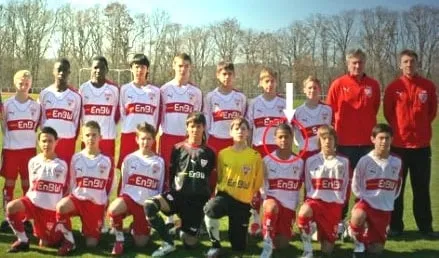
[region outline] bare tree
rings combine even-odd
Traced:
[[[406,46],[415,49],[418,53],[419,59],[419,63],[426,76],[429,78],[432,76],[432,69],[431,69],[435,54],[439,51],[439,7],[429,6],[417,5],[402,13],[403,30],[402,33],[406,35],[408,43]]]
[[[346,70],[346,64],[345,57],[347,50],[351,43],[355,33],[354,28],[355,19],[357,11],[355,10],[350,10],[348,11],[344,11],[339,14],[333,15],[330,19],[328,24],[329,28],[328,32],[330,37],[334,43],[334,50],[335,48],[333,59],[335,65],[337,63],[336,58],[336,52],[339,52],[339,57],[340,63]]]
[[[234,62],[237,56],[239,43],[240,38],[242,34],[238,20],[235,18],[231,19],[227,19],[211,26],[212,34],[214,41],[216,45],[219,56],[220,59],[227,61]]]

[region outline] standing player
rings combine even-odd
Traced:
[[[162,111],[161,116],[161,122],[160,126],[162,133],[159,142],[159,152],[168,168],[170,166],[170,162],[172,147],[176,144],[185,140],[185,129],[183,126],[189,113],[197,111],[201,111],[202,105],[202,93],[200,89],[189,82],[191,66],[192,62],[190,56],[185,52],[174,57],[173,64],[175,75],[174,79],[163,85],[160,89]],[[169,189],[169,170],[166,170],[165,177],[165,189]],[[173,217],[169,217],[167,220],[168,228],[173,228]]]
[[[81,109],[81,96],[72,88],[68,84],[68,78],[70,74],[70,62],[64,58],[56,61],[54,65],[53,74],[55,79],[54,83],[40,92],[39,101],[42,107],[41,125],[42,127],[49,126],[53,128],[57,131],[59,138],[57,146],[55,150],[59,158],[70,164],[71,159],[75,151],[75,145],[79,130],[79,125],[78,127]]]
[[[360,48],[349,52],[346,57],[348,73],[334,80],[330,86],[326,101],[332,108],[334,115],[334,119],[335,129],[339,138],[339,144],[337,147],[337,152],[347,157],[350,162],[352,171],[361,157],[367,154],[373,147],[369,137],[370,133],[377,122],[376,118],[380,104],[380,88],[378,82],[364,73],[366,61],[366,55]],[[339,224],[338,234],[342,237],[346,236],[347,231],[344,223],[342,220]],[[344,205],[342,219],[346,216],[348,209],[348,205]]]
[[[378,124],[373,128],[371,139],[374,144],[374,149],[368,154],[362,157],[355,168],[352,183],[352,193],[360,200],[353,206],[349,230],[355,244],[354,257],[363,257],[367,248],[367,253],[381,253],[384,248],[384,244],[386,240],[386,231],[389,224],[395,200],[399,195],[401,187],[401,169],[402,163],[400,158],[389,153],[393,135],[392,129],[386,124]],[[367,223],[367,231],[365,229]]]
[[[3,190],[3,208],[5,209],[8,202],[12,200],[16,181],[18,174],[20,174],[22,194],[25,195],[29,187],[29,181],[28,164],[30,159],[36,155],[36,129],[40,119],[41,109],[40,105],[29,96],[29,90],[32,84],[32,77],[30,72],[26,70],[20,70],[14,76],[14,85],[16,89],[16,95],[6,100],[4,104],[4,116],[1,124],[3,133],[3,138],[2,161],[1,174],[5,179]],[[3,221],[0,228],[3,232],[9,227],[7,221]],[[30,227],[29,222],[25,222],[26,227]]]
[[[82,137],[85,147],[81,152],[77,153],[73,156],[70,168],[71,176],[71,185],[72,193],[68,196],[59,201],[56,207],[56,218],[59,223],[56,229],[63,233],[64,240],[58,251],[58,255],[63,256],[68,254],[75,249],[75,243],[72,232],[70,216],[80,216],[82,224],[82,232],[86,239],[86,246],[96,246],[100,236],[100,231],[103,221],[103,217],[108,198],[114,185],[114,169],[110,158],[101,154],[99,148],[100,132],[100,128],[98,123],[94,121],[88,121],[82,127]]]
[[[62,235],[55,232],[56,215],[55,210],[57,202],[66,194],[68,187],[68,166],[63,160],[59,159],[54,151],[57,143],[57,134],[55,130],[49,127],[43,127],[38,136],[38,144],[42,152],[31,159],[28,164],[29,174],[29,178],[31,182],[31,187],[24,197],[12,201],[7,205],[6,216],[18,240],[14,242],[8,252],[29,251],[29,240],[24,230],[23,219],[34,219],[34,235],[40,239],[40,246],[52,246],[58,244],[62,238]]]
[[[433,231],[432,224],[432,217],[430,193],[430,186],[432,153],[430,144],[432,137],[432,124],[437,114],[437,87],[429,80],[419,75],[417,70],[418,62],[418,56],[413,50],[405,50],[400,53],[400,68],[402,71],[402,75],[391,83],[386,89],[384,97],[384,114],[387,121],[394,130],[394,139],[392,143],[392,152],[400,156],[403,162],[403,168],[402,172],[403,180],[401,191],[402,194],[396,199],[390,227],[390,234],[394,236],[401,235],[404,230],[403,215],[404,195],[405,183],[410,169],[410,178],[413,194],[413,211],[416,224],[419,230],[424,236],[437,238],[438,234]]]
[[[271,257],[274,248],[285,248],[292,236],[292,225],[294,224],[296,207],[299,201],[299,193],[303,179],[303,168],[304,164],[303,160],[295,156],[292,151],[293,133],[291,127],[286,124],[280,124],[275,131],[275,138],[278,149],[271,154],[282,162],[277,161],[268,156],[263,159],[264,165],[264,187],[265,199],[263,203],[263,217],[262,221],[263,227],[263,237],[264,239],[262,257],[267,258]]]
[[[345,203],[347,190],[349,183],[349,162],[347,158],[337,155],[335,151],[337,139],[335,130],[330,125],[321,125],[317,132],[318,138],[318,142],[321,152],[308,158],[305,163],[305,176],[306,200],[300,209],[297,224],[301,232],[301,236],[304,246],[304,252],[302,257],[313,257],[313,251],[311,241],[311,222],[314,221],[317,226],[318,238],[321,244],[322,252],[326,255],[330,255],[333,249],[335,241],[337,237],[337,225],[341,218],[343,207]]]
[[[148,71],[150,63],[147,57],[143,54],[135,54],[130,62],[130,67],[134,80],[131,82],[122,86],[120,92],[121,135],[120,153],[118,160],[118,168],[120,169],[125,156],[137,150],[138,147],[136,141],[136,128],[138,123],[145,122],[151,125],[157,130],[159,121],[160,97],[160,89],[153,85],[147,83]],[[155,151],[155,144],[152,149]]]
[[[276,91],[278,75],[272,68],[264,67],[261,71],[259,77],[259,87],[263,88],[263,93],[250,101],[247,113],[247,120],[249,121],[251,132],[250,137],[251,139],[252,147],[259,152],[262,157],[268,154],[264,149],[264,141],[263,137],[266,129],[271,123],[272,127],[267,132],[265,142],[269,153],[273,152],[277,148],[274,135],[275,128],[279,123],[285,119],[284,110],[286,106],[285,100],[277,95]],[[260,194],[257,194],[252,202],[252,222],[249,227],[249,233],[252,235],[257,235],[261,232],[260,218],[259,213],[261,202]]]
[[[208,145],[213,147],[213,148],[217,153],[223,149],[233,144],[233,140],[230,136],[229,131],[231,121],[235,118],[240,116],[244,116],[246,109],[246,98],[244,94],[234,89],[233,84],[235,75],[234,64],[229,62],[221,61],[217,66],[216,76],[220,86],[206,95],[204,106],[204,112],[207,121]]]
[[[171,156],[170,175],[170,190],[145,202],[145,212],[147,217],[153,228],[157,231],[164,242],[161,247],[152,254],[152,257],[161,257],[175,250],[174,242],[159,213],[159,211],[167,215],[177,214],[181,219],[180,236],[185,247],[190,249],[195,248],[198,241],[197,236],[200,226],[203,220],[203,207],[209,198],[214,187],[214,182],[211,182],[213,172],[215,168],[215,153],[205,143],[205,134],[206,120],[204,115],[199,112],[194,112],[189,114],[186,120],[187,139],[183,142],[174,145]]]
[[[106,80],[106,75],[108,72],[108,63],[104,56],[97,56],[92,59],[91,72],[91,79],[80,86],[79,93],[82,98],[82,125],[89,121],[96,121],[102,129],[102,138],[100,142],[100,149],[103,154],[114,160],[115,141],[117,130],[116,126],[119,116],[119,90],[115,85]]]
[[[132,233],[136,246],[143,246],[148,242],[150,230],[150,226],[146,219],[143,206],[147,199],[162,193],[165,169],[164,162],[162,158],[156,154],[152,148],[155,141],[156,131],[153,125],[144,122],[137,125],[136,132],[136,139],[139,149],[125,157],[122,166],[121,172],[122,176],[119,197],[114,200],[109,206],[108,213],[111,219],[112,226],[115,230],[116,241],[113,247],[112,255],[121,255],[123,252],[124,237],[123,228],[123,219],[129,215],[133,215],[133,229]]]
[[[263,172],[261,156],[258,152],[247,146],[249,134],[249,124],[243,117],[238,117],[233,120],[230,126],[230,134],[233,138],[234,144],[224,149],[219,153],[217,169],[218,175],[217,192],[215,197],[209,200],[204,209],[206,226],[213,247],[208,251],[207,257],[218,257],[222,252],[221,247],[219,229],[219,219],[225,216],[229,216],[228,234],[233,250],[240,252],[245,250],[247,245],[247,231],[250,215],[250,203],[255,193],[259,190],[262,185],[263,179]]]
[[[304,151],[304,155],[301,158],[305,160],[309,157],[319,152],[319,149],[317,145],[317,130],[322,125],[330,125],[332,121],[332,111],[331,107],[320,102],[321,90],[321,85],[319,80],[313,76],[309,76],[303,83],[303,90],[306,98],[305,102],[297,108],[294,115],[294,119],[304,127],[305,131],[302,131],[298,126],[294,126],[294,140],[300,151]],[[305,149],[305,139],[308,138],[308,142],[307,149]]]

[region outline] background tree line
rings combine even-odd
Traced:
[[[230,18],[214,23],[196,27],[173,23],[169,14],[161,9],[149,13],[130,13],[126,5],[118,3],[78,10],[67,4],[55,9],[49,8],[45,0],[19,0],[0,5],[0,79],[2,89],[7,90],[12,87],[12,76],[17,69],[30,69],[34,77],[34,88],[45,87],[53,82],[52,70],[53,60],[48,56],[68,57],[72,64],[71,84],[76,85],[89,79],[89,72],[80,69],[89,67],[91,58],[97,55],[104,55],[108,59],[111,69],[127,69],[130,55],[143,51],[150,59],[150,80],[153,84],[160,85],[172,78],[172,59],[178,52],[186,52],[192,57],[193,63],[192,79],[205,91],[215,88],[215,64],[221,60],[233,61],[236,65],[236,86],[252,98],[261,92],[256,88],[260,68],[267,64],[279,72],[280,92],[285,82],[293,81],[299,90],[302,80],[309,75],[314,75],[321,79],[325,91],[333,79],[346,71],[345,54],[351,48],[363,48],[367,54],[367,73],[377,79],[383,87],[399,74],[398,53],[404,48],[414,49],[418,53],[421,72],[439,85],[439,6],[416,5],[400,12],[381,7],[369,9],[343,11],[333,15],[314,14],[303,20],[295,20],[281,28],[270,31],[261,31],[255,28],[246,29],[241,26],[238,18]],[[121,70],[111,72],[109,77],[120,84],[130,81],[130,72]]]

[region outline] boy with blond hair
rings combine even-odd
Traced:
[[[3,208],[5,209],[8,202],[12,200],[17,176],[20,175],[21,182],[22,194],[25,195],[29,187],[29,181],[28,164],[30,159],[36,155],[36,130],[39,122],[41,111],[41,106],[29,96],[29,90],[32,85],[32,76],[30,72],[26,70],[20,70],[14,76],[14,85],[16,89],[16,94],[4,102],[4,112],[3,119],[1,124],[3,133],[3,144],[2,155],[3,163],[0,173],[5,179],[3,190]],[[0,230],[5,231],[8,226],[7,222],[3,220]],[[29,222],[25,222],[27,230],[30,226]]]

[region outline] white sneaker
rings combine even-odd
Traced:
[[[361,253],[365,252],[365,247],[364,243],[357,241],[355,241],[354,246],[354,253]]]
[[[273,245],[272,241],[270,237],[268,237],[264,239],[263,244],[263,250],[260,257],[263,258],[270,258],[273,252]]]
[[[176,250],[176,249],[175,245],[172,245],[164,241],[161,247],[152,253],[152,257],[160,257],[165,256],[170,253]]]
[[[347,228],[344,222],[345,221],[340,221],[338,224],[337,235],[339,240],[340,239],[343,243],[345,239],[348,235]]]

